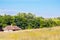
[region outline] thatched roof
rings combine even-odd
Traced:
[[[22,29],[17,26],[7,26],[3,29],[6,30],[19,30]]]

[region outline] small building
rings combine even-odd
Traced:
[[[15,31],[20,30],[22,29],[17,26],[13,26],[9,25],[11,26],[6,26],[6,27],[2,29],[5,31]]]

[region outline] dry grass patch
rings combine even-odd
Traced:
[[[12,32],[0,32],[0,40],[60,40],[60,27],[55,27],[51,28],[47,28],[35,29],[27,30],[23,30]]]

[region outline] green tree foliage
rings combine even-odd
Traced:
[[[5,14],[4,16],[0,15],[0,28],[1,26],[4,27],[8,25],[16,25],[23,29],[31,29],[40,28],[47,27],[60,26],[60,17],[56,18],[48,18],[38,17],[31,13],[18,13],[18,14],[13,16],[9,15],[7,15]]]
[[[12,18],[10,15],[6,15],[6,13],[3,17],[3,19],[2,23],[4,24],[11,25],[12,21],[11,17]]]

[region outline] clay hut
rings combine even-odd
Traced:
[[[17,26],[6,26],[6,27],[2,29],[5,31],[15,31],[20,30],[22,29]]]

